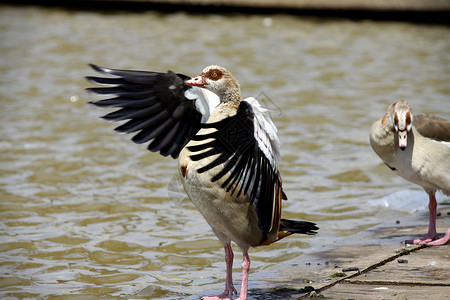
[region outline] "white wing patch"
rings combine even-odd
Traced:
[[[277,135],[277,129],[270,117],[269,112],[266,108],[263,108],[255,98],[251,97],[244,100],[251,105],[254,115],[254,128],[255,126],[254,136],[257,142],[259,147],[263,152],[269,161],[274,170],[278,172],[278,163],[281,159],[280,148],[280,144],[279,139]]]
[[[450,142],[446,142],[442,141],[441,143],[446,146],[449,147],[450,147]]]
[[[190,100],[195,100],[195,104],[196,108],[202,115],[201,123],[205,123],[208,120],[214,109],[220,104],[220,100],[218,96],[214,93],[210,91],[203,88],[193,86],[185,91],[185,97]]]

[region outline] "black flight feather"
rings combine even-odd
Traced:
[[[220,165],[224,164],[222,169],[212,178],[213,183],[225,177],[221,187],[237,197],[243,193],[250,197],[258,216],[258,224],[261,229],[269,232],[272,225],[271,223],[273,212],[274,190],[275,184],[278,180],[278,171],[273,170],[269,160],[260,149],[254,136],[254,114],[250,105],[247,101],[242,101],[235,115],[218,122],[212,123],[202,124],[202,128],[215,128],[216,131],[204,135],[198,134],[191,139],[198,141],[206,140],[212,138],[214,140],[193,146],[188,147],[188,151],[195,152],[189,157],[194,161],[198,161],[219,154],[221,154],[205,166],[196,171],[202,173]]]
[[[195,135],[200,129],[202,114],[196,110],[194,101],[186,98],[184,92],[191,87],[183,83],[191,77],[181,74],[176,74],[171,71],[164,73],[145,71],[110,69],[90,64],[92,68],[106,77],[89,76],[85,78],[90,82],[102,86],[87,88],[89,92],[100,95],[113,96],[110,98],[89,102],[94,105],[101,108],[110,107],[119,109],[104,115],[104,119],[112,121],[129,120],[123,124],[117,127],[116,131],[127,133],[139,132],[131,139],[137,143],[150,142],[148,149],[154,152],[159,152],[165,156],[171,155],[173,158],[177,158],[182,149]]]

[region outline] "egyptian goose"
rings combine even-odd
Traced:
[[[439,239],[436,229],[436,204],[435,191],[440,190],[450,196],[450,121],[431,115],[413,115],[410,105],[406,101],[402,100],[390,105],[384,117],[373,124],[371,128],[370,139],[371,147],[390,169],[405,179],[422,186],[429,196],[429,226],[428,235],[424,238],[406,241],[404,243],[434,245],[442,245],[450,242],[450,227],[446,232],[445,236]]]
[[[102,95],[112,94],[116,97],[92,102],[97,107],[122,107],[106,115],[103,119],[115,121],[129,120],[115,130],[126,133],[139,132],[131,139],[138,144],[150,141],[148,150],[179,159],[179,172],[185,191],[223,245],[225,250],[226,272],[225,292],[217,296],[203,299],[228,299],[237,293],[232,281],[233,252],[231,246],[231,240],[243,251],[242,274],[242,284],[239,299],[246,299],[250,264],[248,253],[249,248],[273,243],[293,233],[313,235],[319,229],[314,223],[281,219],[281,200],[287,199],[283,191],[279,168],[280,152],[277,131],[266,109],[262,108],[255,98],[242,99],[238,82],[227,69],[214,65],[205,68],[201,74],[194,78],[172,72],[162,73],[142,71],[130,71],[110,69],[91,65],[93,69],[110,77],[86,77],[90,82],[108,86],[91,88],[87,91]]]

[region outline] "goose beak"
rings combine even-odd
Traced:
[[[202,75],[200,75],[194,78],[188,79],[190,80],[185,81],[185,84],[191,86],[204,87],[206,85],[206,81],[204,80],[204,76]]]
[[[398,133],[399,143],[399,147],[402,151],[406,149],[407,145],[407,134],[408,134],[407,130],[399,130]]]

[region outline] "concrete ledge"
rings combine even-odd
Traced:
[[[168,13],[180,11],[201,14],[224,14],[231,13],[254,14],[284,14],[333,18],[343,18],[359,20],[367,19],[376,20],[402,21],[437,24],[450,24],[450,1],[446,0],[354,0],[344,0],[340,1],[332,0],[251,0],[101,0],[59,1],[45,0],[41,1],[21,0],[1,1],[15,5],[37,5],[79,10],[95,10],[100,12],[117,11],[142,12],[152,10]]]
[[[305,10],[367,10],[400,11],[427,11],[450,10],[450,1],[446,0],[393,0],[343,0],[339,1],[331,0],[281,0],[277,1],[273,0],[126,0],[110,0],[109,2],[130,2],[154,4],[178,5],[187,6],[211,6],[222,7],[226,6],[239,7],[268,8],[300,9]],[[105,2],[104,0],[98,0],[98,2]]]

